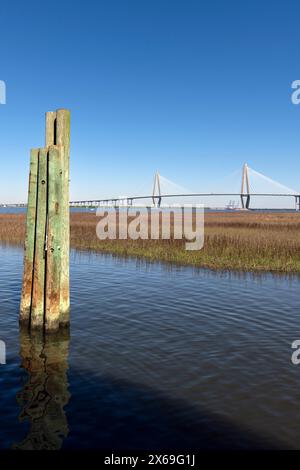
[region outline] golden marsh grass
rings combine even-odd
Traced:
[[[108,252],[121,256],[131,256],[156,261],[162,261],[215,269],[255,271],[294,272],[300,273],[300,213],[261,213],[247,212],[225,213],[205,213],[205,238],[204,249],[197,251],[185,251],[185,240],[110,240],[100,241],[96,235],[96,226],[99,220],[94,213],[74,212],[71,216],[71,247],[76,249]],[[25,236],[25,214],[0,214],[0,242],[11,244],[22,244]]]

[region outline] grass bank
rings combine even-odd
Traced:
[[[204,248],[199,251],[185,251],[185,241],[179,240],[113,240],[99,241],[96,235],[96,225],[99,220],[94,213],[71,213],[71,247],[77,249],[112,253],[121,256],[131,256],[156,261],[162,261],[215,269],[253,271],[266,271],[292,273],[300,273],[300,214],[294,213],[265,213],[237,212],[235,213],[206,213],[205,218],[205,239]],[[23,244],[25,232],[25,214],[0,214],[0,242],[14,244]]]

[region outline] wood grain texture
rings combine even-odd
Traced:
[[[32,149],[30,157],[30,171],[29,178],[28,201],[26,227],[26,234],[24,252],[24,271],[20,310],[20,323],[27,324],[30,320],[31,303],[32,293],[33,269],[35,245],[36,212],[37,188],[38,160],[38,149]]]
[[[46,125],[45,142],[45,146],[48,147],[56,144],[56,112],[46,112]]]
[[[44,320],[44,301],[45,279],[45,243],[47,219],[47,149],[39,149],[38,168],[37,201],[36,233],[35,236],[35,251],[34,262],[33,285],[31,315],[31,328],[43,328]]]
[[[61,284],[60,310],[61,312],[60,321],[61,325],[67,326],[70,321],[70,284],[69,262],[70,240],[70,218],[69,203],[70,153],[70,111],[65,109],[59,109],[56,113],[56,131],[57,145],[63,148],[64,173],[62,191],[62,243],[61,247],[62,257]]]
[[[63,167],[63,152],[61,147],[53,146],[49,147],[48,162],[48,227],[47,250],[46,277],[46,297],[45,320],[45,327],[46,331],[54,331],[59,328],[60,314],[60,281],[61,271],[62,219],[63,215],[62,208],[62,192],[64,168]]]

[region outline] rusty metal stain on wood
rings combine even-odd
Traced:
[[[64,152],[63,159],[64,163],[63,176],[62,209],[63,216],[62,219],[62,237],[61,254],[62,260],[61,283],[61,289],[60,308],[61,312],[60,321],[61,325],[68,325],[70,320],[70,290],[69,281],[70,277],[69,272],[70,231],[69,193],[69,178],[70,156],[70,111],[63,109],[59,109],[56,113],[56,131],[57,145],[63,148]]]
[[[30,159],[30,168],[29,181],[28,198],[25,245],[24,248],[24,270],[22,292],[21,296],[20,317],[20,323],[29,323],[30,319],[31,302],[32,294],[33,267],[34,259],[35,237],[36,215],[37,184],[38,162],[38,149],[32,149]]]
[[[44,323],[44,297],[45,275],[45,248],[44,244],[45,240],[47,215],[47,149],[39,149],[38,168],[37,202],[36,232],[35,251],[34,262],[33,285],[31,317],[31,327],[36,328],[42,328]]]
[[[62,197],[62,189],[63,177],[61,170],[63,163],[63,148],[55,146],[50,146],[48,160],[48,229],[47,252],[46,285],[45,329],[53,331],[59,329],[60,309],[60,286],[61,264],[61,247],[62,225],[62,216],[63,216],[59,202]]]
[[[54,112],[46,112],[46,148],[31,152],[31,167],[28,200],[28,206],[23,285],[20,314],[20,322],[31,324],[32,328],[44,327],[46,331],[56,330],[61,325],[67,326],[69,322],[69,309],[70,305],[69,284],[70,217],[69,210],[69,168],[70,146],[70,112],[64,109],[60,109]]]

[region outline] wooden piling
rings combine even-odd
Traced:
[[[38,165],[37,201],[36,232],[33,281],[31,317],[31,328],[43,328],[44,320],[44,302],[45,280],[45,244],[47,217],[47,149],[41,149],[39,150]]]
[[[24,273],[20,311],[20,322],[29,325],[34,329],[42,328],[46,331],[55,331],[61,326],[69,326],[69,240],[70,236],[69,221],[69,169],[70,147],[70,111],[63,109],[53,112],[46,113],[46,147],[38,150],[31,150],[31,157],[26,235],[24,265]]]
[[[62,199],[64,172],[64,151],[63,147],[52,146],[49,148],[48,165],[48,226],[47,249],[46,282],[46,296],[45,319],[45,330],[52,331],[58,330],[60,321],[60,315],[61,311],[60,307],[61,285],[61,266],[63,261],[61,256],[62,236],[62,230],[63,226],[62,219],[64,215],[62,209]]]
[[[37,189],[38,158],[38,149],[31,149],[30,164],[29,185],[28,196],[27,215],[26,228],[26,234],[24,252],[24,270],[22,291],[20,311],[20,323],[28,324],[30,320],[30,316],[32,292],[33,270],[35,243],[35,229],[36,211]]]
[[[60,289],[61,293],[60,300],[60,324],[66,326],[69,324],[70,299],[70,290],[69,281],[70,277],[69,270],[70,233],[70,222],[69,199],[69,184],[70,162],[70,111],[63,109],[59,109],[56,113],[56,144],[64,149],[64,174],[62,190],[62,232],[61,255],[61,285]]]
[[[45,146],[48,147],[56,144],[56,112],[47,112],[46,115],[46,125],[45,142]]]

